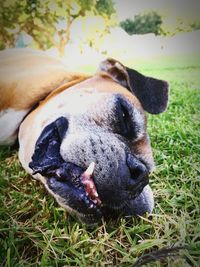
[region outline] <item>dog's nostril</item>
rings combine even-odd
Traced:
[[[134,167],[136,168],[131,168],[130,170],[131,174],[131,178],[135,179],[139,179],[144,177],[148,174],[147,173],[146,169],[143,164],[141,165]]]
[[[128,154],[127,159],[127,164],[129,168],[131,174],[131,178],[136,180],[144,178],[148,175],[148,172],[146,166],[139,160],[132,155],[130,154]]]

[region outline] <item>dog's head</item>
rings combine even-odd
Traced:
[[[53,97],[42,107],[37,116],[37,120],[41,120],[41,130],[35,146],[35,150],[29,165],[33,172],[41,174],[45,179],[45,186],[60,204],[76,215],[83,221],[89,223],[94,223],[100,220],[102,216],[131,215],[140,215],[146,212],[151,212],[153,208],[153,195],[148,183],[148,177],[154,165],[149,139],[146,129],[146,118],[143,110],[153,114],[161,113],[166,109],[168,98],[168,84],[164,81],[144,76],[136,71],[126,67],[111,58],[101,63],[100,68],[101,73]]]

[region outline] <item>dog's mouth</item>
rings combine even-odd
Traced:
[[[78,207],[85,205],[84,206],[84,211],[87,207],[88,210],[93,211],[96,209],[99,210],[102,206],[102,202],[99,196],[93,177],[95,166],[94,162],[91,163],[85,171],[80,167],[72,163],[63,162],[56,166],[52,166],[41,170],[39,169],[32,169],[34,170],[33,174],[39,173],[43,175],[43,176],[47,178],[47,184],[50,189],[56,194],[65,199],[67,198],[69,202],[68,191],[69,191],[73,194],[72,199],[76,198],[76,201],[78,201]],[[82,205],[80,205],[82,201]],[[77,205],[76,208],[77,210]]]
[[[93,174],[95,166],[95,162],[92,162],[85,171],[78,175],[78,173],[74,173],[73,169],[73,167],[71,172],[69,174],[71,162],[68,166],[62,166],[66,170],[61,170],[62,168],[56,170],[55,174],[58,181],[67,183],[72,187],[74,187],[77,196],[86,204],[89,209],[93,209],[102,206],[102,202],[99,197],[96,186],[93,179]],[[78,168],[80,167],[76,167],[75,170]]]
[[[116,203],[104,203],[104,200],[100,198],[94,179],[95,162],[91,162],[86,170],[81,167],[74,164],[70,162],[66,162],[62,160],[62,161],[55,164],[48,165],[48,163],[44,168],[44,164],[41,169],[38,165],[34,167],[34,164],[30,163],[30,166],[33,170],[33,175],[39,173],[45,177],[48,188],[55,194],[62,198],[62,201],[64,204],[66,199],[66,204],[70,202],[73,209],[77,210],[82,213],[92,213],[96,211],[100,212],[104,212],[107,208],[111,208],[115,210],[121,210],[126,203],[126,201],[120,201],[120,205]],[[135,184],[134,191],[129,193],[127,196],[128,201],[132,199],[137,198],[142,191],[144,187],[148,184],[148,180],[144,180],[145,183],[141,183]]]
[[[55,165],[47,166],[41,170],[40,168],[33,168],[34,172],[33,174],[39,173],[45,177],[46,177],[46,187],[52,191],[58,202],[62,205],[67,206],[75,212],[81,221],[91,224],[98,222],[103,217],[107,218],[114,217],[119,214],[129,214],[129,213],[126,207],[129,202],[133,211],[132,215],[138,215],[138,207],[143,208],[141,211],[143,212],[144,208],[148,211],[146,208],[147,204],[143,205],[143,198],[141,197],[141,201],[138,197],[146,184],[135,188],[137,192],[128,196],[127,197],[127,201],[121,201],[122,206],[117,204],[116,208],[113,204],[108,206],[108,202],[104,203],[104,197],[102,200],[100,197],[94,179],[95,179],[94,174],[95,166],[94,162],[90,163],[90,164],[86,170],[78,166],[73,163],[67,162],[60,162],[57,166]],[[125,207],[126,209],[125,213],[124,211]]]
[[[117,183],[105,184],[106,182],[101,180],[101,175],[96,172],[94,177],[95,164],[92,161],[86,169],[71,162],[66,162],[62,157],[60,153],[60,145],[67,128],[67,122],[64,117],[60,117],[55,121],[44,128],[36,143],[34,152],[29,167],[33,170],[32,175],[39,174],[46,178],[43,182],[48,191],[54,196],[59,204],[70,211],[71,213],[75,213],[81,220],[89,223],[94,222],[98,222],[107,212],[107,210],[114,209],[118,212],[120,212],[130,200],[136,198],[142,191],[147,181],[143,184],[133,182],[131,192],[126,190],[125,191],[125,186],[118,185]],[[110,176],[114,176],[111,172]]]

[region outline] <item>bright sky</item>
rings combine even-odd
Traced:
[[[184,21],[189,21],[200,20],[200,0],[114,0],[119,20],[122,20],[126,18],[131,17],[133,18],[134,15],[144,11],[153,10],[158,11],[165,16],[165,20],[169,21],[167,22],[173,21],[179,18]]]

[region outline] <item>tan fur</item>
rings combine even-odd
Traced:
[[[82,76],[81,78],[81,76],[76,79],[69,82],[63,84],[51,92],[41,103],[41,104],[45,104],[49,99],[57,95],[63,91],[75,85],[76,84],[77,84],[89,78],[91,76],[84,75],[86,76]]]
[[[86,76],[78,73],[70,72],[63,63],[56,59],[38,51],[35,51],[27,49],[9,49],[1,52],[0,53],[0,111],[5,109],[12,108],[16,110],[23,110],[32,108],[33,105],[45,97],[56,88],[62,84],[73,81]]]
[[[56,59],[38,51],[26,49],[8,49],[0,53],[0,63],[1,61],[0,70],[0,111],[8,108],[12,108],[16,110],[23,110],[32,108],[34,105],[47,96],[43,103],[44,103],[54,96],[68,88],[78,83],[82,86],[81,82],[91,77],[91,76],[79,73],[70,72],[63,63]],[[103,72],[99,72],[92,80],[88,81],[90,87],[94,85],[96,90],[101,90],[102,92],[115,91],[117,86],[120,94],[122,89],[124,94],[126,91],[116,83],[114,83],[112,77]],[[109,84],[102,88],[101,84],[104,79]],[[139,101],[134,97],[136,104],[140,106]],[[127,95],[131,96],[133,95],[129,94]]]
[[[147,137],[146,139],[146,136],[141,139],[135,142],[134,143],[132,147],[132,151],[137,155],[142,155],[141,159],[142,158],[145,162],[145,160],[150,161],[154,162],[153,161],[153,157],[151,147],[149,145],[149,141]],[[152,165],[152,170],[154,167],[154,165]]]

